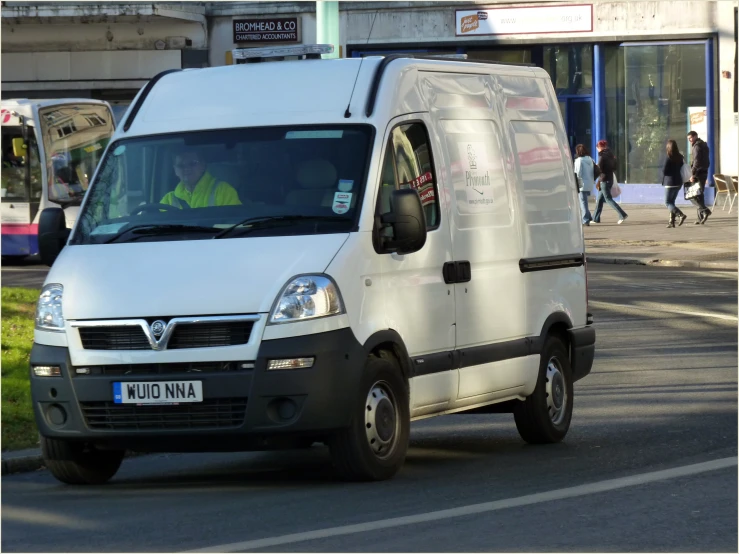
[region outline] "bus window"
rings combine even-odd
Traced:
[[[26,182],[26,165],[28,156],[16,157],[13,152],[12,139],[22,137],[20,127],[2,126],[2,152],[1,191],[2,201],[15,202],[28,201]],[[28,151],[30,155],[31,173],[31,196],[33,200],[39,199],[41,195],[41,171],[37,143],[31,139],[28,143]]]
[[[47,154],[46,165],[48,169],[48,199],[53,202],[68,204],[80,204],[103,152],[114,130],[112,114],[105,105],[87,104],[72,104],[57,106],[39,111],[42,127],[41,134]]]

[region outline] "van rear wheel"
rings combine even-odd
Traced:
[[[367,362],[349,428],[337,432],[329,443],[332,459],[339,475],[345,480],[358,481],[372,481],[385,480],[394,476],[402,466],[408,447],[410,428],[410,416],[408,388],[401,376],[400,368],[392,356],[384,352],[377,355],[370,355]]]
[[[48,438],[41,436],[42,455],[45,465],[55,478],[64,483],[75,485],[90,485],[103,484],[113,477],[118,470],[124,457],[125,451],[121,450],[99,450],[84,443]]]
[[[522,402],[517,402],[514,408],[514,419],[520,435],[526,442],[533,444],[553,443],[560,442],[567,434],[571,421],[573,406],[573,383],[568,351],[561,339],[550,335],[544,342],[537,382],[534,392]]]

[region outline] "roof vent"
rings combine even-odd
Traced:
[[[281,60],[288,56],[303,59],[321,59],[321,55],[333,53],[335,47],[330,44],[314,44],[310,45],[301,45],[258,48],[249,48],[233,49],[232,54],[235,64],[260,62],[270,59]]]

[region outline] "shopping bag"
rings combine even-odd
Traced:
[[[615,198],[620,196],[622,192],[620,185],[619,187],[617,176],[615,172],[613,174],[613,184],[610,190],[611,195],[614,199]]]
[[[684,185],[684,198],[687,200],[694,198],[701,195],[702,191],[699,183],[695,183],[691,184],[686,182]]]

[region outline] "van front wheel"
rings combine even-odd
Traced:
[[[355,402],[350,427],[335,434],[329,444],[334,465],[342,478],[353,481],[372,481],[385,480],[394,476],[403,464],[408,447],[410,427],[410,417],[408,388],[401,376],[401,372],[394,358],[385,352],[369,356],[361,382],[360,392]]]
[[[539,372],[536,387],[533,393],[522,402],[517,402],[514,408],[514,419],[520,435],[526,442],[536,444],[560,442],[567,434],[571,421],[573,406],[573,381],[568,352],[561,339],[550,335],[545,341],[542,351]]]
[[[119,468],[126,452],[122,450],[99,450],[84,443],[48,438],[41,436],[42,455],[45,465],[55,478],[64,483],[75,485],[90,485],[103,484],[113,477]]]

